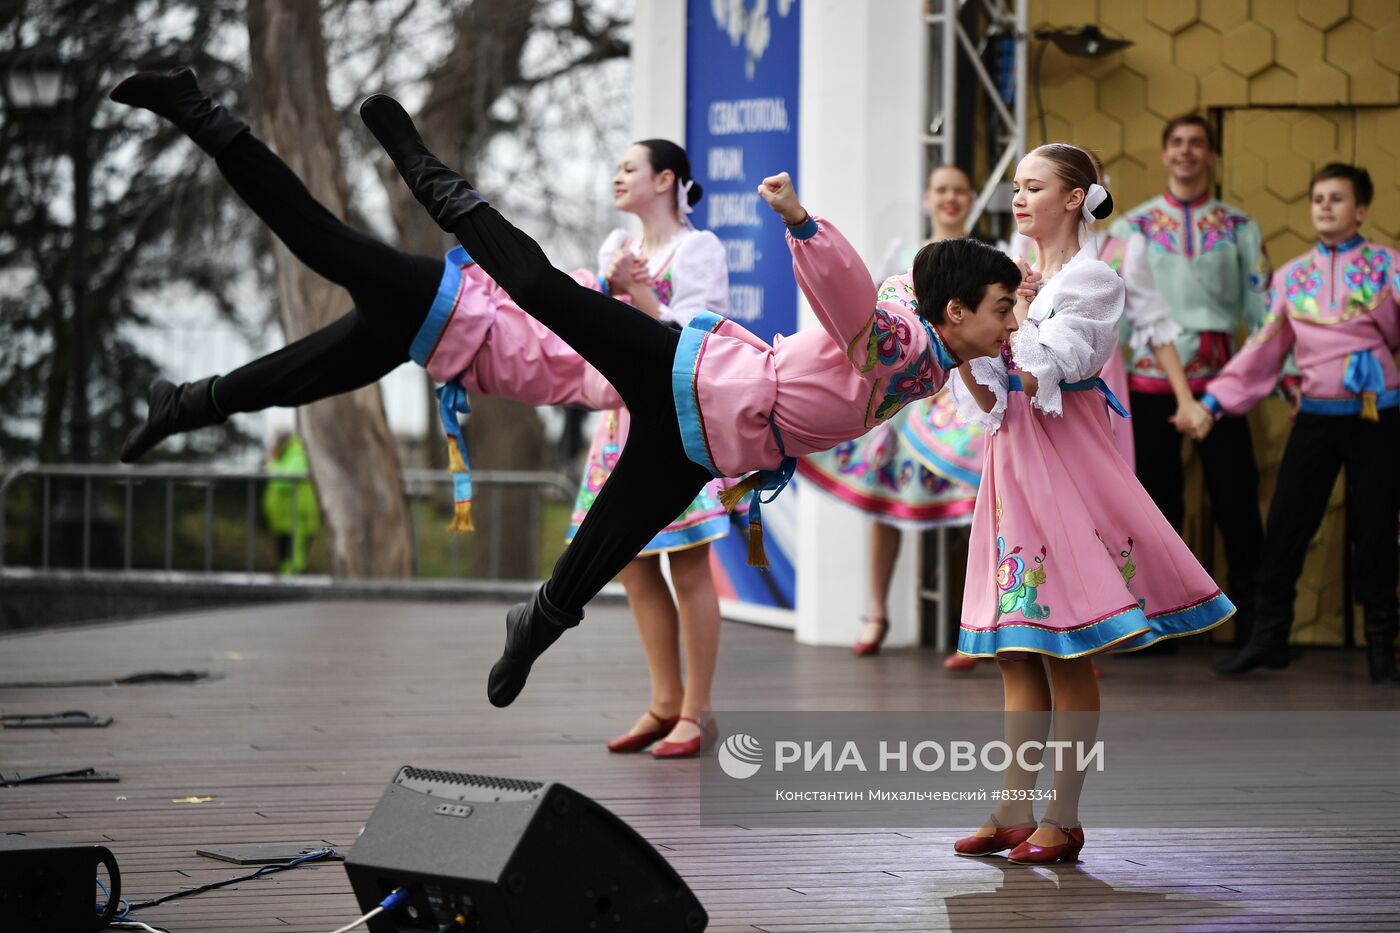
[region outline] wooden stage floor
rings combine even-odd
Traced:
[[[1084,859],[1079,865],[1037,869],[951,855],[956,830],[801,832],[700,826],[696,764],[608,754],[603,745],[644,709],[647,693],[639,646],[625,609],[598,607],[539,664],[526,694],[509,710],[491,709],[484,696],[484,675],[499,651],[504,605],[378,603],[302,604],[185,615],[0,638],[0,682],[115,676],[150,669],[207,669],[225,676],[207,684],[0,690],[0,712],[10,714],[82,709],[116,719],[109,728],[0,731],[0,771],[38,771],[88,765],[119,772],[121,783],[0,787],[0,829],[109,846],[119,859],[126,896],[142,900],[248,870],[195,855],[203,846],[322,841],[347,850],[400,764],[567,782],[612,809],[653,842],[689,882],[709,912],[713,933],[978,930],[1400,931],[1400,840],[1382,831],[1253,830],[1089,830]],[[907,649],[860,661],[844,649],[797,647],[787,632],[726,623],[715,697],[720,709],[869,710],[998,709],[999,677],[987,665],[969,675],[948,675],[932,652]],[[1225,682],[1206,671],[1207,654],[1189,650],[1173,655],[1106,660],[1105,705],[1118,709],[1398,709],[1400,690],[1367,684],[1361,654],[1314,651],[1288,672]],[[314,865],[141,911],[140,919],[176,933],[255,931],[326,933],[360,915],[341,865]]]

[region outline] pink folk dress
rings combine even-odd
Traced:
[[[683,228],[666,248],[648,260],[652,288],[661,305],[660,320],[683,327],[701,310],[723,314],[728,308],[728,278],[724,247],[712,232]],[[677,519],[658,532],[637,555],[644,556],[688,549],[719,539],[729,533],[730,519],[717,494],[730,481],[717,479],[706,486]],[[624,406],[603,412],[593,436],[566,538],[570,543],[620,457],[630,426],[630,415]],[[605,270],[617,250],[626,248],[637,254],[640,244],[618,229],[608,236],[599,252],[599,269]]]
[[[954,384],[962,415],[990,431],[973,522],[958,653],[975,657],[1020,658],[1034,653],[1067,659],[1101,652],[1138,650],[1162,639],[1202,632],[1225,621],[1235,609],[1160,513],[1116,449],[1099,372],[1117,345],[1117,325],[1124,306],[1124,284],[1100,259],[1091,236],[1081,251],[1043,286],[1014,341],[1014,353],[971,361],[973,376],[997,397],[992,412],[982,412],[959,378]],[[1018,388],[1021,371],[1035,375],[1039,385],[1034,399]]]

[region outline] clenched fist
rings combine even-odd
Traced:
[[[796,226],[807,220],[808,214],[798,200],[790,175],[786,171],[776,175],[765,178],[758,188],[758,193],[788,226]]]

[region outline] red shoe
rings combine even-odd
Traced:
[[[860,657],[878,654],[879,650],[889,631],[889,623],[887,618],[881,616],[876,622],[879,628],[879,635],[874,641],[856,641],[851,649],[854,655]]]
[[[989,819],[995,830],[991,836],[972,835],[958,840],[954,843],[954,854],[971,857],[979,857],[989,855],[1003,850],[1020,846],[1037,828],[1035,823],[1024,824],[1008,827],[1001,826],[994,816]]]
[[[1008,855],[1008,861],[1019,864],[1048,864],[1077,861],[1085,842],[1084,832],[1081,826],[1066,828],[1052,819],[1042,819],[1041,823],[1050,825],[1060,829],[1068,838],[1066,842],[1058,845],[1042,846],[1026,841],[1015,847]]]
[[[968,672],[976,668],[980,659],[956,653],[952,653],[943,662],[944,669],[953,672]]]
[[[701,730],[700,734],[688,740],[676,742],[662,740],[650,753],[656,759],[693,758],[712,747],[717,738],[717,726],[713,719],[707,717],[702,720],[680,715],[679,721],[687,721],[699,726]]]
[[[614,739],[608,743],[608,751],[616,753],[631,753],[640,752],[669,733],[678,721],[680,717],[663,717],[649,710],[648,714],[659,723],[657,728],[640,733],[624,735]]]

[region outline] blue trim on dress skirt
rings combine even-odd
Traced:
[[[639,551],[637,556],[645,556],[688,549],[717,540],[726,536],[730,529],[730,517],[727,513],[712,517],[682,528],[664,530],[656,535]],[[566,542],[572,542],[579,526],[571,525],[566,533]]]
[[[700,356],[703,351],[706,337],[723,323],[723,317],[707,310],[695,315],[681,333],[673,359],[672,376],[672,390],[684,449],[689,459],[705,468],[715,477],[723,476],[710,458],[698,396],[698,368]]]
[[[437,344],[450,318],[460,291],[462,276],[462,267],[470,265],[474,262],[463,247],[452,248],[445,256],[443,274],[434,299],[418,332],[412,341],[409,352],[412,360],[421,366],[426,367],[430,356]]]
[[[1072,631],[1057,630],[1025,622],[1006,622],[985,630],[960,629],[957,653],[979,657],[994,657],[1003,651],[1042,654],[1068,659],[1107,651],[1116,653],[1139,650],[1163,639],[1200,633],[1221,624],[1235,613],[1235,606],[1223,592],[1187,608],[1151,617],[1135,605],[1091,625]]]
[[[980,485],[981,473],[956,465],[931,449],[914,431],[902,426],[899,432],[899,438],[909,446],[915,457],[924,463],[931,471],[940,475],[946,479],[956,481],[975,489]]]

